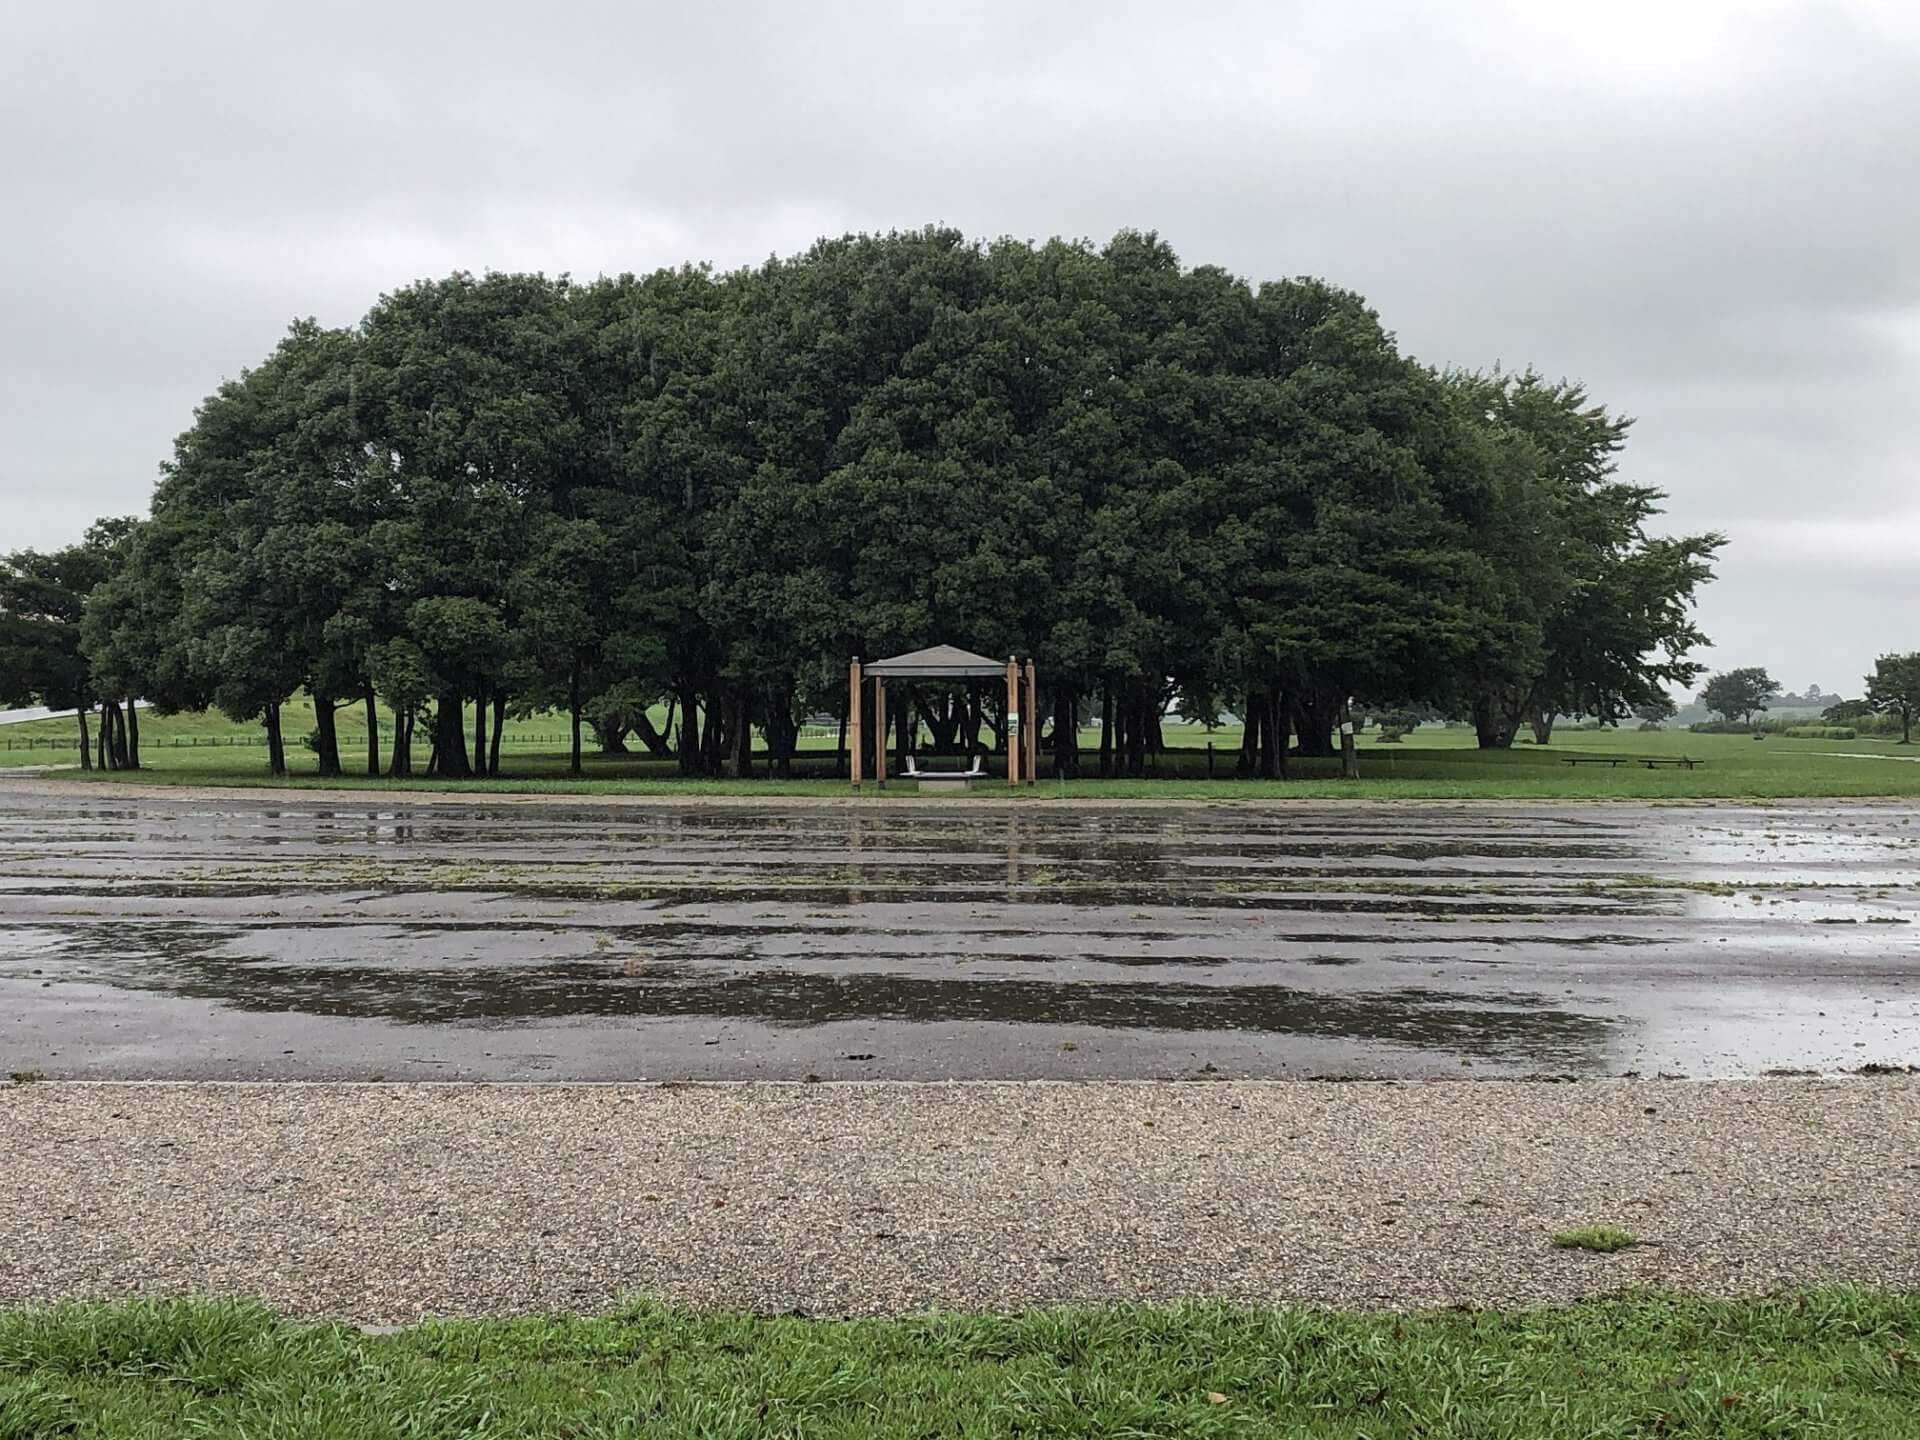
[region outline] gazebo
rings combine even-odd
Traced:
[[[887,784],[887,694],[889,681],[922,679],[969,682],[1005,678],[1007,711],[1007,779],[1010,787],[1035,783],[1038,726],[1036,671],[1031,657],[1023,664],[1011,655],[1004,663],[949,645],[938,645],[864,665],[854,656],[849,669],[849,713],[850,775],[853,788],[862,787],[868,753],[863,726],[865,689],[870,683],[873,689],[873,777],[881,788]],[[1030,718],[1027,725],[1020,724],[1023,712]]]

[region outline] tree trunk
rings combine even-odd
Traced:
[[[367,775],[376,778],[379,774],[379,723],[376,692],[370,682],[365,688],[364,701],[366,712],[367,744]],[[398,719],[396,715],[396,728],[398,728]]]
[[[1511,747],[1513,739],[1513,725],[1493,696],[1477,697],[1472,703],[1471,716],[1475,727],[1478,749],[1506,749]]]
[[[489,757],[489,774],[496,777],[500,774],[500,753],[504,729],[505,711],[507,702],[504,692],[497,692],[493,701],[493,727]]]
[[[388,775],[392,778],[410,778],[412,774],[411,741],[413,718],[411,711],[395,706],[394,741]]]
[[[89,772],[93,769],[92,750],[92,743],[87,720],[87,707],[81,705],[76,711],[79,734],[79,761],[82,772]]]
[[[637,715],[634,725],[635,732],[652,758],[669,758],[672,753],[667,740],[667,733],[672,727],[673,706],[670,702],[665,724],[659,731],[654,728],[648,715],[643,711]]]
[[[464,778],[473,774],[467,756],[463,722],[463,701],[458,692],[449,691],[442,694],[436,706],[433,769],[441,778]]]
[[[732,717],[726,696],[717,688],[708,693],[705,721],[705,738],[702,756],[701,773],[712,778],[722,775]]]
[[[1052,744],[1055,778],[1074,778],[1078,776],[1079,754],[1077,731],[1077,693],[1062,688],[1055,696]]]
[[[702,738],[694,693],[690,688],[684,688],[678,694],[680,718],[677,748],[680,772],[684,775],[699,774]]]
[[[339,754],[335,706],[332,697],[323,693],[314,693],[313,698],[315,710],[318,775],[325,777],[338,777],[343,773]]]
[[[571,731],[570,752],[570,773],[577,778],[583,774],[581,696],[581,668],[577,658],[570,669],[569,688],[569,706]]]
[[[1282,760],[1276,720],[1277,698],[1276,692],[1270,689],[1250,696],[1250,706],[1256,715],[1258,724],[1257,772],[1260,778],[1269,780],[1277,778]]]
[[[793,761],[797,748],[797,726],[793,716],[794,702],[791,687],[782,687],[774,692],[769,701],[767,725],[769,747],[773,755],[776,776],[783,779],[791,778],[793,773]]]
[[[1110,778],[1112,774],[1113,744],[1113,731],[1115,712],[1111,686],[1102,686],[1102,720],[1099,750],[1099,778]]]
[[[274,703],[266,706],[264,718],[269,752],[269,772],[277,777],[287,774],[285,753],[281,725],[280,704]]]
[[[1120,731],[1113,743],[1119,753],[1119,773],[1129,780],[1139,780],[1146,772],[1146,709],[1140,702],[1140,693],[1130,686],[1121,690],[1116,708]]]
[[[932,751],[937,754],[954,754],[959,750],[961,715],[951,695],[942,696],[939,704],[927,705],[916,696],[916,704],[929,732]]]
[[[123,769],[123,743],[119,736],[119,714],[117,702],[104,699],[101,703],[101,724],[102,768],[112,771]]]
[[[839,724],[833,775],[837,779],[848,778],[850,774],[848,738],[850,718],[850,705],[842,711]]]
[[[110,733],[106,707],[104,701],[100,707],[101,711],[96,739],[97,768],[102,771],[110,770]]]
[[[487,774],[487,732],[488,698],[483,690],[476,693],[475,702],[474,741],[472,759],[473,774],[482,778]]]
[[[1536,712],[1528,718],[1537,745],[1547,745],[1550,741],[1556,717],[1550,712]]]
[[[1270,727],[1269,732],[1276,755],[1275,768],[1279,779],[1288,779],[1288,758],[1290,734],[1291,708],[1290,698],[1284,690],[1276,687],[1269,700]]]
[[[893,712],[890,717],[893,721],[897,773],[904,773],[906,756],[913,748],[913,734],[915,727],[913,720],[914,708],[908,695],[903,693],[902,702]]]
[[[139,733],[136,709],[133,699],[129,698],[125,703],[125,716],[127,727],[127,743],[128,765],[130,769],[137,770],[141,768],[139,752]]]
[[[743,689],[736,700],[737,712],[737,733],[735,737],[736,774],[742,778],[752,778],[754,774],[752,710],[749,697]],[[768,723],[769,750],[773,748],[774,734],[772,723]]]
[[[1342,774],[1345,779],[1356,780],[1360,778],[1356,741],[1349,703],[1343,698],[1340,705],[1339,714],[1340,748],[1342,760]]]
[[[1329,757],[1335,753],[1333,738],[1335,719],[1340,707],[1340,698],[1319,685],[1307,685],[1292,693],[1294,729],[1299,737],[1298,753],[1304,756]]]

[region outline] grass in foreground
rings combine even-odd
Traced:
[[[0,1437],[228,1435],[366,1437],[1086,1436],[1527,1437],[1911,1437],[1920,1408],[1920,1298],[1846,1291],[1744,1302],[1639,1298],[1536,1311],[1393,1316],[1201,1305],[850,1321],[691,1315],[643,1304],[602,1318],[429,1324],[387,1337],[287,1321],[253,1305],[184,1302],[65,1307],[0,1315]]]

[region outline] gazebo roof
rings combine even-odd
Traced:
[[[1006,663],[948,645],[938,645],[867,664],[863,668],[866,674],[890,678],[958,679],[1005,676]]]

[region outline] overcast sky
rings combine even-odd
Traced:
[[[292,317],[351,323],[383,289],[459,267],[609,273],[704,259],[725,267],[799,249],[820,234],[947,222],[975,235],[1108,237],[1122,226],[1159,230],[1190,263],[1217,263],[1253,279],[1317,273],[1366,294],[1409,352],[1433,364],[1540,366],[1638,418],[1624,473],[1670,490],[1672,527],[1724,529],[1733,540],[1701,608],[1717,667],[1762,663],[1795,691],[1813,682],[1855,694],[1874,653],[1920,648],[1920,12],[1913,4],[1638,3],[1214,4],[597,4],[225,4],[0,0],[0,549],[68,543],[98,514],[143,512],[157,468],[200,396],[267,353]]]

